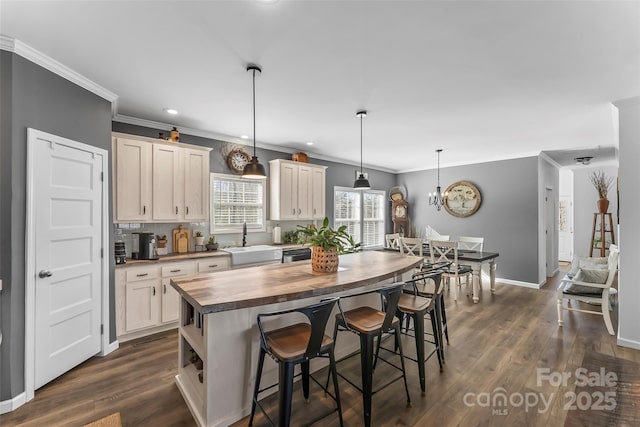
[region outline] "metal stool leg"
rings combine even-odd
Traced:
[[[398,340],[398,346],[400,355],[400,359],[402,370],[403,377],[405,388],[407,399],[407,407],[411,407],[411,401],[408,386],[406,374],[402,344],[401,340]],[[400,326],[399,324],[394,327],[396,335],[400,337]]]
[[[329,352],[330,366],[330,371],[333,378],[334,390],[338,412],[340,424],[341,427],[343,426],[343,421],[341,404],[338,383],[338,379],[337,374],[335,357],[334,352],[334,348]]]
[[[412,313],[414,324],[414,335],[416,347],[416,352],[418,364],[419,377],[421,390],[423,396],[426,395],[425,374],[425,355],[424,332],[424,311]]]
[[[303,391],[303,395],[306,402],[310,401],[309,400],[309,382],[310,370],[309,361],[308,361],[301,363],[302,383]]]
[[[363,412],[365,424],[365,427],[371,427],[371,413],[372,391],[373,358],[373,335],[364,334],[360,334],[361,364],[362,394],[363,392]]]
[[[261,348],[260,350],[257,369],[256,380],[255,378],[256,383],[255,384],[253,397],[250,417],[248,425],[252,427],[257,402],[262,372],[264,363],[265,355],[265,351]]]
[[[294,368],[295,364],[283,362],[279,363],[279,418],[278,423],[280,427],[290,427],[291,409],[293,386]]]
[[[431,324],[433,332],[435,347],[436,345],[436,351],[440,368],[440,372],[443,372],[443,365],[444,359],[443,361],[442,344],[442,335],[439,321],[437,317],[436,313],[430,313]]]

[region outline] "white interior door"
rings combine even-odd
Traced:
[[[554,201],[554,196],[553,189],[547,187],[545,198],[545,212],[546,220],[545,218],[546,234],[546,276],[549,277],[553,276],[557,268],[557,258],[555,255],[555,232],[556,226],[555,215],[556,209]]]
[[[101,351],[102,295],[102,238],[103,190],[102,179],[103,159],[101,155],[64,145],[64,139],[51,136],[46,140],[38,138],[33,141],[32,150],[34,172],[31,198],[32,202],[33,230],[35,234],[34,269],[26,273],[35,276],[35,305],[34,384],[36,389]]]
[[[560,196],[559,204],[559,260],[564,261],[571,261],[573,258],[573,204],[570,196]]]

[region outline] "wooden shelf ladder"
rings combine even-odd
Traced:
[[[601,257],[605,257],[608,249],[608,244],[616,244],[613,222],[611,213],[594,213],[592,234],[589,257],[593,256],[594,249],[597,249],[595,242],[599,240],[600,244],[599,248]],[[610,242],[608,242],[606,238],[608,232],[610,235]],[[608,229],[606,222],[608,218]],[[596,233],[598,233],[598,237],[596,237]]]

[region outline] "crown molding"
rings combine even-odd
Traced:
[[[249,144],[247,140],[219,133],[181,126],[176,126],[182,134],[217,140],[223,142],[228,142],[245,146],[252,148],[253,144]],[[176,125],[167,123],[160,122],[119,114],[115,114],[112,121],[156,129],[169,129]],[[360,167],[360,163],[339,158],[311,152],[305,150],[305,153],[311,158]],[[301,150],[284,146],[264,143],[256,141],[256,147],[264,149],[283,153],[292,154]],[[365,169],[380,171],[395,174],[399,172],[394,170],[364,164]]]
[[[611,104],[619,108],[632,107],[630,106],[640,105],[640,96],[634,96],[636,97],[632,97],[615,101]]]
[[[541,151],[539,155],[541,159],[545,161],[559,169],[563,167],[563,166],[554,160],[550,157],[544,152]]]
[[[26,44],[21,41],[5,35],[0,34],[0,49],[14,53],[28,60],[33,63],[42,67],[108,101],[112,103],[112,114],[115,114],[117,110],[117,103],[118,95],[101,86],[52,58]]]

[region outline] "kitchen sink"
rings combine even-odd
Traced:
[[[249,266],[255,264],[259,264],[281,262],[282,258],[282,248],[266,245],[253,245],[255,246],[239,247],[233,247],[223,248],[222,250],[231,254],[231,259],[232,267],[245,266]]]

